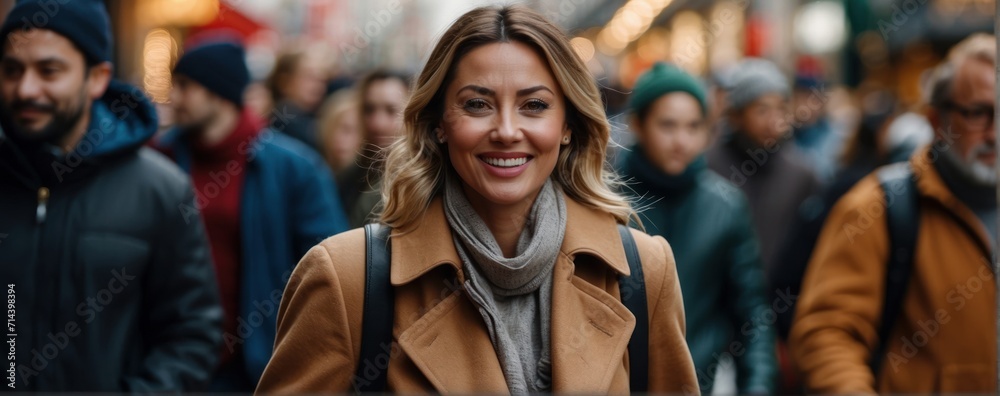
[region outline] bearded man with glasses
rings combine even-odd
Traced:
[[[995,285],[992,266],[997,232],[995,105],[996,65],[996,37],[977,34],[958,44],[932,73],[928,82],[927,115],[936,132],[933,144],[916,152],[909,163],[893,168],[894,176],[885,167],[864,179],[837,203],[827,220],[807,270],[788,345],[811,393],[997,393],[997,355]],[[912,243],[899,244],[899,235],[912,232]],[[909,216],[898,217],[900,207],[912,209]],[[911,227],[899,227],[899,218]]]

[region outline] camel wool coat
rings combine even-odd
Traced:
[[[388,392],[508,393],[501,367],[480,312],[461,287],[465,278],[443,209],[441,198],[435,199],[413,231],[391,237],[391,282],[396,290],[393,338],[388,365]],[[614,217],[582,205],[567,197],[567,229],[553,275],[551,326],[552,392],[623,393],[629,391],[628,343],[635,326],[635,316],[621,303],[618,276],[630,272]],[[274,355],[257,387],[257,394],[348,392],[359,379],[354,376],[360,350],[365,278],[364,229],[355,229],[324,240],[303,258],[292,275],[281,301]],[[649,392],[698,393],[698,387],[691,356],[685,341],[685,322],[681,293],[671,248],[664,239],[633,230],[643,266],[649,310]]]
[[[951,192],[933,164],[937,153],[924,149],[915,153],[910,162],[915,176],[920,210],[919,226],[912,271],[900,314],[894,325],[878,375],[873,373],[868,364],[878,342],[878,329],[881,319],[890,242],[885,214],[885,194],[875,173],[866,177],[838,202],[827,220],[806,273],[790,338],[789,346],[809,392],[864,394],[877,392],[899,394],[928,393],[996,393],[996,311],[994,277],[990,264],[993,252],[988,233],[974,213]],[[898,191],[890,191],[890,196],[899,196]]]

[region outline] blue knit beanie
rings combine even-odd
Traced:
[[[179,60],[174,69],[174,74],[188,77],[215,94],[235,104],[239,107],[243,107],[243,94],[250,81],[250,76],[246,62],[244,49],[239,45],[228,42],[218,42],[199,46],[186,52]]]
[[[637,79],[628,101],[629,108],[634,114],[639,114],[659,98],[673,92],[681,92],[688,93],[696,99],[701,107],[702,115],[707,114],[708,108],[706,91],[701,83],[694,77],[674,65],[658,62],[652,68],[645,72]]]
[[[51,30],[68,39],[81,51],[89,65],[111,61],[113,41],[109,16],[102,0],[57,0],[51,1],[29,0],[19,0],[6,17],[0,30],[0,39],[6,40],[9,34],[17,29],[28,30],[36,29]]]

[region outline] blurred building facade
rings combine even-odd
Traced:
[[[702,77],[724,76],[731,65],[747,55],[770,58],[792,75],[798,56],[807,55],[823,60],[827,81],[854,87],[870,83],[891,89],[906,104],[918,102],[920,73],[942,57],[946,48],[973,32],[992,30],[993,0],[520,0],[562,25],[573,39],[574,46],[603,85],[628,91],[639,73],[656,61],[670,61]],[[223,31],[247,45],[253,77],[261,79],[269,72],[277,53],[288,48],[305,48],[327,60],[331,74],[359,74],[376,66],[416,73],[435,40],[455,17],[476,6],[495,2],[485,0],[145,0],[106,0],[115,27],[116,74],[121,78],[140,85],[158,102],[164,101],[169,90],[169,70],[186,44],[209,31]],[[0,0],[0,12],[10,9],[14,0]]]

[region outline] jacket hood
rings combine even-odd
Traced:
[[[91,142],[94,146],[92,153],[84,153],[81,146],[77,146],[82,157],[96,159],[134,152],[156,134],[158,126],[158,120],[155,109],[143,92],[136,87],[113,80],[108,89],[100,100],[94,102],[91,113],[91,120],[88,127],[88,131],[83,140]]]
[[[71,153],[58,154],[45,145],[33,145],[23,144],[11,136],[0,135],[0,168],[6,168],[33,189],[40,183],[62,182],[66,177],[78,179],[104,163],[134,152],[144,145],[157,132],[158,120],[153,105],[138,88],[113,79],[104,95],[92,104],[87,132]],[[1,121],[5,130],[10,128],[5,122]]]

